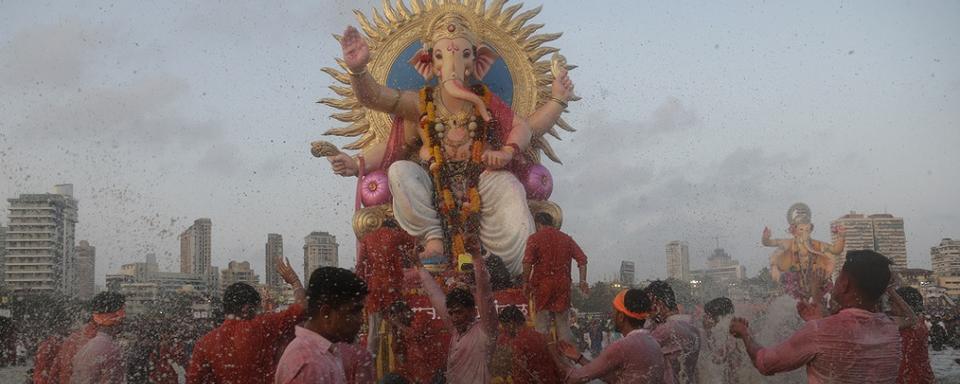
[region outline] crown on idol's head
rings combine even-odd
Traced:
[[[425,25],[421,39],[423,44],[424,49],[431,49],[436,41],[443,39],[448,39],[463,38],[470,42],[472,45],[477,46],[479,42],[476,35],[473,31],[472,23],[462,14],[455,12],[447,12],[439,15]]]

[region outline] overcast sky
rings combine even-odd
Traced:
[[[960,238],[960,2],[793,1],[739,2],[599,2],[589,7],[573,1],[546,1],[535,23],[547,24],[540,32],[564,32],[553,44],[578,68],[571,75],[583,100],[572,105],[566,119],[579,130],[554,144],[565,165],[547,164],[556,179],[553,200],[564,208],[566,231],[579,241],[590,258],[590,281],[614,276],[621,260],[637,261],[637,278],[665,277],[664,246],[670,239],[690,242],[692,268],[700,268],[717,241],[753,273],[766,264],[771,250],[760,246],[759,237],[765,224],[778,236],[786,236],[785,210],[794,202],[805,201],[814,211],[815,238],[829,240],[829,221],[852,210],[868,213],[889,212],[905,219],[910,267],[929,267],[929,248],[945,237]],[[368,10],[380,1],[269,3],[254,1],[208,2],[0,2],[0,195],[5,199],[24,193],[49,192],[56,183],[73,183],[80,206],[78,237],[97,247],[97,280],[155,251],[163,269],[178,270],[178,235],[199,216],[213,219],[213,264],[223,267],[230,260],[250,260],[262,278],[266,233],[282,233],[287,257],[301,265],[303,237],[313,230],[329,231],[339,238],[341,267],[354,265],[355,245],[351,227],[354,180],[333,176],[326,161],[311,157],[308,143],[338,123],[327,116],[334,111],[313,101],[330,95],[331,79],[319,69],[334,64],[340,48],[331,35],[355,23],[351,9]]]

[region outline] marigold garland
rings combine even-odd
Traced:
[[[432,87],[424,87],[419,91],[421,109],[425,113],[421,116],[420,125],[425,146],[430,149],[429,169],[434,185],[434,202],[439,212],[444,234],[444,240],[454,257],[466,253],[466,240],[471,233],[477,233],[479,226],[479,214],[481,210],[481,201],[478,189],[479,177],[483,169],[482,158],[484,148],[489,138],[497,133],[496,121],[484,122],[477,111],[473,112],[478,122],[476,133],[472,139],[467,169],[467,202],[458,202],[449,186],[458,171],[446,161],[436,127],[437,119]],[[474,92],[481,96],[487,106],[491,102],[492,94],[485,85],[473,86]]]

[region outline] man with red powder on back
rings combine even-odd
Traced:
[[[503,309],[499,316],[502,332],[499,343],[508,345],[512,353],[511,358],[512,363],[511,376],[514,384],[560,383],[563,378],[553,356],[545,336],[527,326],[525,316],[517,306],[512,305]]]
[[[380,330],[383,319],[383,313],[395,302],[402,299],[403,271],[403,261],[414,253],[416,245],[416,239],[397,227],[397,223],[391,219],[386,219],[381,227],[363,236],[359,245],[359,253],[356,268],[356,275],[366,283],[369,291],[364,307],[368,315],[368,322],[367,349],[373,356],[377,355],[380,342],[382,336]]]
[[[296,302],[283,312],[275,313],[257,314],[261,306],[261,297],[255,288],[245,283],[235,283],[225,289],[223,301],[224,312],[227,317],[221,326],[208,333],[198,341],[190,361],[186,379],[188,384],[203,384],[252,383],[269,384],[273,382],[276,368],[278,351],[283,350],[287,341],[282,335],[291,330],[305,318],[305,309],[306,295],[302,284],[290,265],[288,260],[284,261],[278,259],[278,272],[284,280],[295,289]]]
[[[586,295],[589,291],[586,276],[587,258],[581,249],[571,237],[554,227],[553,219],[548,213],[540,212],[535,215],[537,231],[528,238],[523,264],[523,277],[525,284],[525,290],[534,296],[536,330],[544,334],[549,334],[551,323],[556,324],[557,338],[573,343],[574,339],[569,326],[570,309],[571,261],[576,260],[579,271],[579,289]]]

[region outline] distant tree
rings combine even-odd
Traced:
[[[572,288],[571,301],[572,306],[581,312],[597,312],[606,313],[610,312],[612,300],[621,288],[615,287],[612,283],[602,282],[596,282],[591,287],[589,296],[584,296],[578,289]]]
[[[695,306],[701,303],[698,297],[695,296],[689,282],[681,281],[677,279],[669,278],[664,280],[670,285],[674,292],[678,304],[685,307]]]

